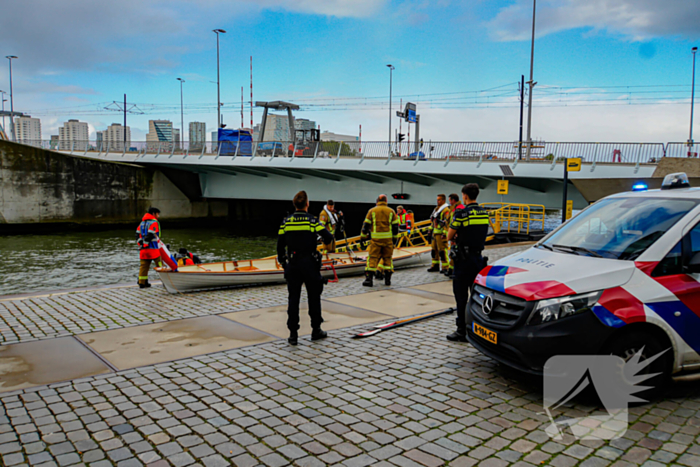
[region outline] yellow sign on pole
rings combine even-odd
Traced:
[[[573,209],[573,200],[567,200],[566,205],[566,218],[567,220],[571,218],[572,217]]]
[[[508,180],[498,180],[497,189],[497,194],[502,195],[507,195],[508,193],[508,188],[509,184]]]
[[[567,158],[567,172],[576,172],[581,170],[582,163],[582,159],[580,158]]]

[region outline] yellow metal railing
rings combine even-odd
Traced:
[[[431,244],[428,241],[428,234],[431,229],[431,224],[430,220],[426,220],[414,223],[414,228],[409,232],[400,232],[397,240],[396,247],[422,246]],[[353,236],[336,242],[336,251],[343,252],[349,247],[351,251],[358,251],[366,249],[368,240],[361,241],[361,236]],[[318,249],[322,251],[322,244]]]
[[[507,232],[512,233],[529,234],[533,231],[544,231],[545,221],[545,209],[544,205],[493,202],[480,204],[489,212],[491,225],[495,233]]]

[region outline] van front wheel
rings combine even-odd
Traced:
[[[647,360],[656,357],[653,361],[636,372],[637,375],[655,375],[650,378],[637,384],[638,386],[650,388],[633,394],[638,398],[650,401],[662,395],[669,385],[672,366],[673,352],[668,343],[661,340],[654,334],[647,332],[638,332],[634,333],[628,333],[612,341],[609,345],[605,353],[620,356],[627,364],[637,353],[641,353],[638,363],[643,363]]]

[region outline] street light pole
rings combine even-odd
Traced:
[[[392,97],[393,75],[393,71],[395,68],[393,65],[389,64],[387,66],[390,70],[390,91],[389,114],[389,152],[391,155],[391,140],[392,142],[391,133],[392,111]]]
[[[7,131],[7,127],[6,127],[4,111],[5,111],[4,103],[7,101],[4,97],[4,96],[6,93],[4,91],[0,90],[0,100],[2,103],[3,121],[2,125],[3,129],[3,131]]]
[[[690,125],[688,145],[690,147],[694,146],[693,145],[693,121],[694,99],[695,72],[695,58],[697,50],[697,46],[692,48],[693,60],[692,77],[691,98],[691,102]]]
[[[217,34],[217,113],[218,117],[217,124],[217,129],[221,127],[221,115],[220,86],[220,72],[219,49],[219,33],[226,33],[226,31],[222,29],[216,29],[212,31]]]
[[[535,84],[533,78],[534,54],[535,30],[535,22],[536,0],[533,0],[532,34],[531,43],[530,72],[530,78],[528,82],[529,87],[528,102],[528,117],[527,140],[526,160],[530,160],[532,142],[531,131],[532,103],[533,88]]]
[[[5,56],[9,61],[9,67],[10,89],[10,107],[11,105],[10,114],[10,123],[12,139],[13,142],[16,142],[15,128],[14,119],[13,92],[12,69],[12,59],[17,59],[17,56]]]
[[[181,136],[180,134],[182,148],[184,149],[184,122],[183,101],[183,83],[186,81],[183,79],[178,77],[177,80],[180,81],[181,95]]]

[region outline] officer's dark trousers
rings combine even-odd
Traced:
[[[288,265],[285,271],[289,295],[287,328],[293,332],[299,330],[299,306],[301,295],[302,284],[306,286],[308,301],[308,311],[311,321],[311,326],[315,329],[320,327],[323,321],[321,313],[321,296],[323,289],[323,283],[318,264],[314,258],[310,256],[292,260]]]
[[[453,292],[456,300],[457,308],[457,324],[458,332],[463,334],[466,333],[466,309],[469,297],[469,292],[478,274],[483,267],[483,259],[481,255],[467,255],[465,259],[459,258],[455,259],[453,285]]]

